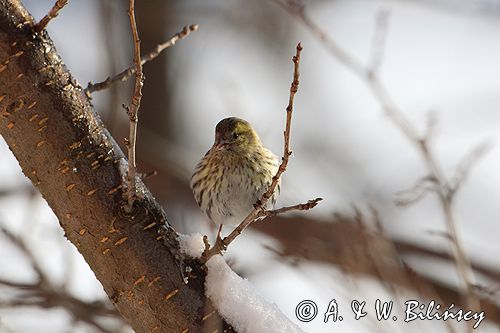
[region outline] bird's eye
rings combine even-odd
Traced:
[[[234,132],[232,136],[232,139],[235,140],[239,137],[239,134],[235,132]]]

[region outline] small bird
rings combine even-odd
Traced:
[[[198,204],[211,221],[219,226],[219,239],[222,225],[238,225],[252,210],[255,204],[259,201],[270,185],[273,177],[277,172],[279,165],[278,157],[262,145],[260,139],[250,123],[240,118],[231,117],[221,120],[215,127],[215,141],[210,149],[201,160],[196,167],[190,183],[194,196]],[[275,203],[279,190],[279,183],[277,189],[264,208],[267,208]]]

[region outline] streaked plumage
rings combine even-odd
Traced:
[[[195,198],[199,206],[215,224],[237,225],[249,214],[255,204],[267,189],[278,169],[279,163],[278,158],[269,150],[263,147],[259,137],[247,121],[232,117],[221,120],[216,127],[214,144],[197,165],[191,180],[191,186]],[[278,189],[268,203],[273,205],[278,193]]]

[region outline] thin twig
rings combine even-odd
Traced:
[[[45,29],[49,22],[58,15],[59,11],[65,6],[66,6],[69,0],[57,0],[56,2],[50,11],[35,25],[34,30],[38,33]]]
[[[274,216],[285,213],[291,211],[302,211],[309,210],[315,207],[319,202],[323,200],[322,198],[317,198],[310,200],[306,203],[302,203],[291,206],[286,206],[278,209],[272,210],[261,210],[258,215],[258,218],[263,217],[269,217]]]
[[[286,122],[284,134],[284,150],[281,164],[279,166],[278,170],[266,192],[262,196],[255,205],[253,210],[249,214],[231,233],[220,242],[219,238],[214,246],[207,251],[207,249],[202,256],[205,261],[212,257],[213,255],[218,254],[228,246],[247,226],[260,217],[266,216],[266,210],[263,209],[266,205],[268,201],[272,196],[278,184],[282,174],[287,168],[289,157],[291,156],[290,145],[290,138],[291,124],[293,109],[294,97],[298,90],[300,72],[299,74],[300,55],[302,50],[302,46],[299,42],[296,47],[296,55],[292,58],[294,65],[294,69],[293,80],[290,89],[289,102],[286,111]],[[309,203],[307,203],[313,207],[320,201],[317,198],[313,205]]]
[[[403,207],[413,204],[420,200],[424,198],[426,194],[432,191],[436,192],[436,182],[434,178],[430,176],[421,178],[411,189],[401,191],[396,193],[396,197],[395,201],[396,205]]]
[[[380,9],[376,15],[374,32],[372,42],[370,61],[369,69],[373,72],[378,72],[381,66],[384,55],[385,48],[385,44],[387,37],[387,33],[389,24],[390,12],[388,9]]]
[[[492,147],[489,141],[484,141],[479,144],[468,153],[462,160],[458,165],[454,173],[450,178],[448,188],[449,186],[449,194],[453,197],[463,183],[471,169],[478,160]]]
[[[45,274],[33,252],[27,245],[23,238],[14,234],[6,228],[0,225],[0,230],[15,247],[21,251],[24,256],[29,260],[31,268],[36,272],[36,280],[28,283],[11,281],[0,277],[0,286],[11,288],[21,295],[9,300],[0,300],[0,308],[39,307],[37,308],[50,309],[60,307],[65,309],[71,314],[74,321],[80,321],[95,327],[100,331],[106,333],[112,333],[116,331],[107,328],[98,322],[100,318],[111,317],[122,320],[117,311],[104,301],[96,301],[89,303],[83,301],[71,295],[63,285],[57,285],[52,282],[48,275]]]
[[[452,203],[455,192],[449,190],[448,182],[445,177],[443,172],[430,151],[428,143],[428,134],[422,137],[414,126],[408,119],[394,101],[380,79],[377,72],[370,67],[366,66],[338,45],[331,37],[306,15],[305,6],[298,0],[270,0],[278,5],[303,24],[317,38],[333,57],[343,64],[367,84],[375,98],[382,107],[386,115],[419,150],[425,162],[430,177],[435,180],[437,187],[436,191],[444,214],[451,241],[452,249],[462,287],[466,293],[464,300],[470,309],[480,310],[480,304],[472,289],[473,285],[473,275],[470,263],[462,247],[457,230],[452,208]]]
[[[40,285],[45,285],[49,280],[47,276],[39,264],[34,254],[22,238],[15,235],[8,229],[0,225],[0,230],[9,240],[9,241],[19,249],[29,261],[31,266],[35,272]]]
[[[135,80],[135,85],[130,107],[126,109],[129,116],[129,139],[127,143],[128,155],[128,169],[127,182],[128,184],[126,193],[127,197],[127,204],[125,207],[125,212],[131,212],[136,195],[136,167],[135,152],[138,117],[138,113],[142,96],[143,77],[142,66],[140,55],[140,44],[135,17],[135,0],[130,0],[128,13],[132,32],[134,48]]]
[[[157,57],[166,49],[174,45],[179,41],[189,36],[193,32],[197,31],[199,27],[197,24],[192,24],[184,27],[182,31],[178,32],[168,40],[165,42],[156,46],[156,48],[141,58],[141,65],[144,65]],[[119,81],[126,81],[129,77],[135,73],[136,68],[135,64],[127,68],[118,74],[112,77],[108,77],[106,80],[95,84],[90,82],[88,84],[84,91],[89,96],[94,92],[106,89],[113,85],[115,83]]]

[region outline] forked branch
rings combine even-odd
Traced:
[[[66,6],[69,0],[57,0],[56,2],[49,12],[35,25],[34,30],[38,33],[45,29],[50,21],[57,16],[60,10],[65,6]]]
[[[179,41],[189,36],[193,32],[197,31],[199,27],[196,23],[183,28],[183,30],[178,32],[168,40],[162,44],[158,44],[155,49],[151,51],[145,55],[141,58],[141,65],[143,66],[147,63],[153,60],[161,54],[165,50],[170,47],[175,45]],[[117,82],[126,80],[136,72],[136,64],[133,65],[125,69],[121,72],[113,77],[109,77],[105,80],[101,82],[95,83],[89,82],[85,90],[86,95],[89,96],[94,92],[104,90],[110,87]]]

